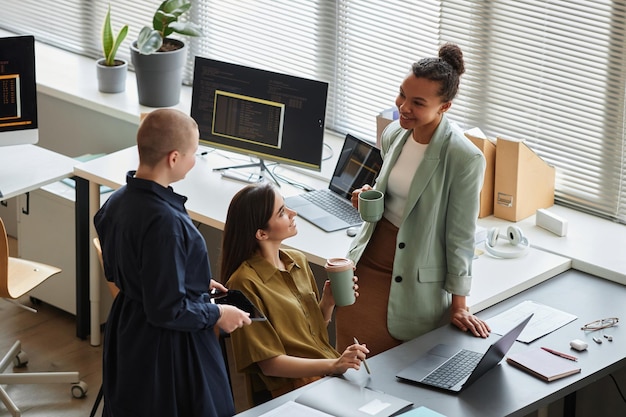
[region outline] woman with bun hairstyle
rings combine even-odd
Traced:
[[[376,223],[365,223],[351,244],[348,256],[357,265],[356,274],[359,278],[359,297],[354,305],[338,308],[336,313],[337,349],[341,350],[356,338],[367,346],[372,356],[448,323],[479,337],[488,337],[490,330],[487,324],[468,312],[466,299],[471,287],[475,232],[479,208],[479,194],[483,183],[485,160],[481,152],[450,123],[445,115],[458,91],[460,77],[465,71],[462,51],[456,44],[446,44],[440,47],[438,57],[424,58],[412,65],[411,71],[401,83],[396,102],[400,118],[386,127],[381,136],[381,150],[384,162],[374,187],[368,184],[353,192],[352,203],[357,206],[360,192],[373,188],[385,192],[385,208],[383,218]]]

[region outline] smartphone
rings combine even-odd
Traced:
[[[239,290],[228,290],[227,292],[211,291],[211,303],[218,304],[225,304],[232,305],[250,314],[250,319],[254,321],[263,321],[267,319],[261,311]]]

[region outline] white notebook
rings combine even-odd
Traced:
[[[261,415],[265,417],[297,416],[324,417],[328,416],[345,417],[361,417],[365,416],[380,417],[388,417],[411,406],[411,402],[380,392],[359,386],[339,377],[332,377],[312,385],[293,401],[284,404],[269,412]]]

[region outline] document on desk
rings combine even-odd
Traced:
[[[428,408],[424,406],[419,407],[411,410],[398,415],[398,417],[446,417],[446,416]]]
[[[301,404],[297,403],[293,401],[288,401],[277,407],[272,410],[261,415],[260,417],[291,417],[295,416],[304,417],[334,417],[329,414],[320,411]]]
[[[513,326],[532,313],[534,314],[531,320],[516,340],[525,343],[530,343],[535,340],[554,331],[576,319],[577,316],[545,305],[527,300],[510,309],[486,320],[493,333],[502,335]]]
[[[354,384],[340,377],[331,377],[313,384],[295,399],[295,402],[290,402],[262,415],[262,417],[324,416],[347,417],[362,417],[366,416],[379,417],[388,417],[410,407],[413,403],[387,394]]]

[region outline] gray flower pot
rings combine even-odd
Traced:
[[[140,104],[151,107],[169,107],[178,104],[180,100],[180,93],[182,81],[182,72],[186,59],[187,49],[184,43],[178,40],[170,39],[168,40],[180,44],[181,48],[176,50],[165,52],[157,52],[147,55],[140,54],[136,46],[136,41],[130,45],[131,59],[135,69],[139,101]]]
[[[107,93],[119,93],[125,91],[126,83],[126,79],[128,64],[125,60],[115,60],[120,65],[110,66],[104,65],[105,59],[101,58],[96,63],[97,70],[98,88],[100,92]]]

